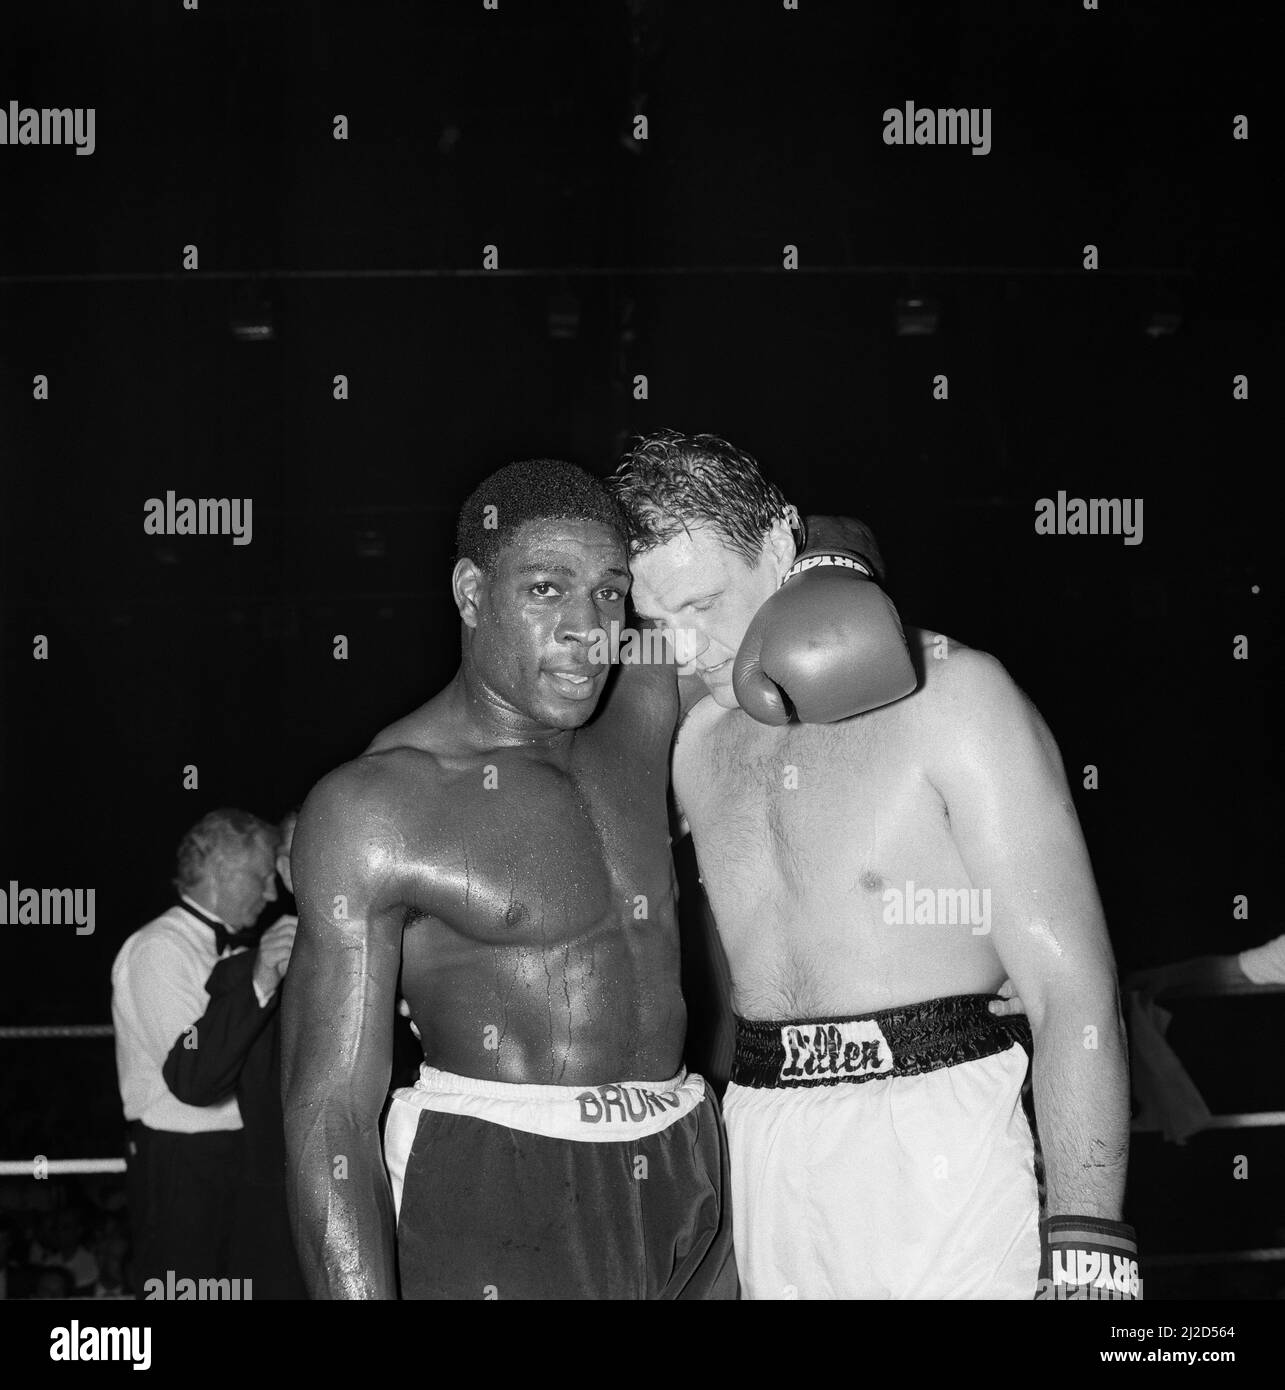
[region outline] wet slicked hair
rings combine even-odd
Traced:
[[[765,537],[775,522],[786,518],[787,503],[779,488],[764,478],[754,458],[718,436],[706,433],[691,435],[663,429],[637,440],[621,459],[608,485],[623,505],[628,518],[631,555],[646,552],[695,527],[708,526],[751,565],[759,559]]]
[[[500,551],[524,522],[550,519],[602,522],[626,540],[629,526],[623,508],[602,482],[574,464],[548,458],[510,463],[488,476],[473,492],[459,511],[456,532],[456,560],[468,558],[484,570],[491,570]]]

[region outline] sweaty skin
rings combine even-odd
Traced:
[[[1035,1039],[1034,1087],[1047,1159],[1050,1210],[1120,1219],[1127,1147],[1127,1077],[1111,952],[1090,866],[1055,744],[1044,723],[994,659],[933,634],[905,630],[922,651],[923,682],[915,696],[833,726],[769,728],[707,699],[696,706],[678,734],[673,765],[674,792],[690,826],[703,879],[727,954],[737,1011],[753,1020],[857,1015],[945,995],[992,992],[1010,975],[1025,1003]],[[975,908],[953,919],[939,888]],[[923,889],[934,895],[929,921],[915,916]]]
[[[427,704],[379,735],[364,755],[319,782],[302,809],[291,855],[300,917],[283,1020],[283,1084],[294,1236],[311,1295],[318,1298],[396,1298],[393,1203],[381,1150],[379,1119],[390,1081],[394,1006],[400,983],[430,1064],[446,1071],[502,1082],[585,1086],[621,1080],[665,1080],[680,1071],[685,1031],[667,805],[668,755],[680,705],[673,667],[623,666],[611,673],[586,665],[591,631],[622,621],[628,580],[624,544],[600,522],[525,522],[486,578],[456,569],[456,598],[464,624],[464,658],[455,680]],[[585,723],[612,681],[611,699],[593,724]],[[590,675],[579,686],[559,672]]]
[[[680,729],[673,761],[674,792],[692,832],[704,883],[727,952],[737,1012],[751,1019],[806,1018],[865,1013],[944,995],[993,992],[1005,976],[991,931],[981,925],[915,924],[912,902],[909,925],[886,923],[885,893],[970,884],[941,794],[932,782],[928,712],[948,671],[935,669],[929,652],[925,683],[915,697],[836,725],[768,727],[708,699],[697,705]],[[978,654],[952,649],[961,662]]]
[[[994,992],[1007,974],[1024,1002],[1034,1037],[1033,1086],[1047,1170],[1049,1211],[1120,1219],[1128,1146],[1128,1076],[1112,953],[1094,877],[1054,739],[1038,713],[995,659],[938,635],[905,629],[923,675],[914,695],[834,725],[762,726],[737,707],[729,664],[749,620],[794,557],[789,538],[774,527],[755,566],[747,566],[707,530],[694,529],[633,559],[635,601],[641,614],[687,632],[679,657],[703,676],[709,694],[687,716],[675,741],[673,791],[693,839],[704,885],[727,956],[737,1013],[754,1020],[855,1015],[947,995]],[[913,907],[896,922],[889,892],[905,899],[912,892],[988,895],[988,920],[917,920]]]

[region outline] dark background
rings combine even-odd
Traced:
[[[320,776],[449,679],[458,651],[448,585],[454,512],[474,483],[506,460],[552,453],[605,473],[628,435],[662,426],[719,432],[755,454],[801,510],[859,514],[880,535],[902,616],[998,654],[1058,735],[1123,968],[1255,944],[1279,932],[1280,759],[1272,736],[1281,693],[1274,377],[1278,339],[1274,28],[1265,5],[896,4],[596,0],[580,3],[210,4],[153,3],[27,7],[0,20],[0,103],[97,108],[97,152],[0,146],[0,433],[3,630],[0,881],[96,888],[97,933],[6,925],[0,1023],[105,1022],[110,962],[124,937],[166,906],[175,843],[204,810],[231,802],[276,819]],[[1158,1248],[1284,1245],[1278,1131],[1203,1134],[1184,1150],[1136,1143],[1130,1211]],[[116,1151],[118,1108],[108,1043],[0,1043],[9,1158],[42,1135],[52,1156]],[[1280,997],[1270,997],[1186,1005],[1172,1035],[1214,1112],[1282,1108]],[[1144,542],[1034,535],[1034,502],[1058,493],[1144,499]],[[992,151],[884,146],[882,110],[905,104],[992,108]],[[254,539],[144,536],[143,503],[170,488],[181,496],[253,497]],[[935,335],[898,337],[895,304],[913,294],[940,306]],[[271,317],[273,341],[239,342],[232,321]],[[1251,1182],[1229,1180],[1233,1153],[1251,1154]],[[627,140],[636,110],[651,122],[647,143]],[[481,271],[483,244],[499,246],[500,272]],[[1148,334],[1158,314],[1178,315],[1176,333]],[[50,660],[32,661],[33,634],[49,635]],[[200,271],[180,269],[184,244],[199,246]],[[780,269],[784,244],[798,245],[801,270]],[[50,375],[50,400],[31,399],[35,373]],[[1232,401],[1234,374],[1249,376],[1250,401]],[[949,375],[949,402],[932,400],[934,374]],[[335,113],[350,119],[347,143],[330,138]],[[1234,115],[1249,116],[1250,141],[1232,140]],[[1249,921],[1232,920],[1233,895],[1249,896]],[[199,766],[200,791],[181,789],[187,763]],[[348,376],[350,400],[332,400],[334,374]],[[350,659],[332,660],[334,634],[348,635]],[[1080,268],[1089,241],[1103,268]]]

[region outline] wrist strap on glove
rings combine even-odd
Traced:
[[[874,578],[871,568],[866,564],[847,555],[830,553],[812,554],[795,560],[785,574],[781,582],[782,585],[797,575],[815,567],[832,566],[852,569],[872,579]]]
[[[1124,1223],[1094,1217],[1056,1216],[1041,1222],[1041,1269],[1036,1298],[1040,1300],[1139,1300],[1143,1295],[1138,1269],[1136,1234],[1133,1227]]]

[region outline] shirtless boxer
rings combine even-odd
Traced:
[[[911,697],[830,726],[790,724],[781,691],[806,715],[818,652],[810,634],[791,636],[787,622],[764,635],[754,615],[770,593],[788,594],[796,551],[785,500],[749,457],[718,438],[665,432],[642,441],[624,457],[613,485],[630,514],[636,612],[674,632],[680,671],[700,673],[709,693],[682,722],[673,757],[673,785],[729,962],[738,1034],[726,1101],[739,1273],[748,1298],[1032,1298],[1041,1272],[1041,1237],[1031,1134],[1020,1102],[1027,1061],[1021,1020],[994,1018],[986,1003],[1007,973],[1025,1002],[1034,1039],[1033,1084],[1049,1189],[1042,1294],[1118,1297],[1137,1290],[1132,1230],[1120,1223],[1129,1120],[1126,1062],[1112,955],[1090,865],[1052,734],[996,660],[937,634],[909,630],[910,649],[922,653],[920,687]],[[878,578],[878,556],[870,544],[867,567]]]
[[[295,1240],[313,1297],[380,1298],[405,1298],[732,1298],[738,1290],[724,1187],[725,1155],[720,1119],[701,1079],[681,1070],[685,1029],[667,809],[668,758],[679,706],[673,666],[593,665],[591,635],[622,621],[629,580],[622,514],[602,485],[569,464],[514,464],[485,480],[461,510],[453,593],[462,621],[462,663],[452,683],[420,709],[379,735],[364,756],[322,779],[303,807],[291,855],[300,921],[284,1008],[283,1086]],[[378,1121],[387,1093],[398,976],[427,1057],[418,1082],[393,1098],[381,1156]],[[882,635],[906,659],[894,619]],[[610,679],[612,691],[598,719],[588,723]]]

